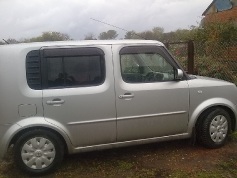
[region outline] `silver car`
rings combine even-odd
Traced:
[[[237,103],[237,89],[234,84],[224,81],[204,77],[187,75],[182,68],[167,50],[162,43],[155,41],[138,40],[132,41],[75,41],[8,45],[0,46],[0,93],[1,97],[0,108],[0,157],[4,158],[10,145],[14,145],[14,158],[17,165],[24,171],[31,174],[44,174],[54,170],[59,166],[65,153],[70,154],[87,151],[125,146],[161,141],[196,137],[199,143],[210,148],[216,148],[224,145],[228,134],[236,129]]]

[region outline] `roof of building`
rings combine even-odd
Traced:
[[[214,4],[217,10],[218,11],[222,11],[231,9],[233,7],[232,2],[231,0],[213,0],[212,2],[208,7],[203,13],[202,15],[205,16],[209,9],[210,9]]]
[[[212,2],[203,13],[202,15],[205,16],[205,15],[212,6],[216,0],[213,0]]]

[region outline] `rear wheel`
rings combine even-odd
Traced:
[[[220,108],[215,108],[215,109],[208,112],[202,116],[201,121],[198,127],[198,139],[201,144],[207,147],[212,148],[216,148],[220,147],[224,145],[227,139],[228,134],[231,127],[230,126],[230,117],[229,115],[224,109]]]
[[[63,144],[59,137],[54,133],[46,130],[36,129],[38,130],[32,130],[25,133],[18,139],[15,145],[15,161],[22,170],[30,174],[39,175],[45,174],[53,171],[58,167],[61,162],[63,158],[64,153],[64,149]]]

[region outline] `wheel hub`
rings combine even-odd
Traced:
[[[22,159],[26,166],[32,169],[42,169],[47,167],[52,163],[55,158],[56,153],[55,148],[52,142],[49,140],[45,138],[41,137],[37,137],[29,140],[24,144],[22,148],[21,155]]]
[[[36,150],[34,155],[37,157],[42,157],[43,154],[41,150]]]
[[[210,134],[211,138],[214,142],[218,143],[223,141],[227,135],[228,129],[228,123],[226,117],[223,115],[218,115],[211,121],[210,128]]]

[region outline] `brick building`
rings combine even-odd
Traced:
[[[204,16],[203,21],[203,23],[212,22],[227,22],[231,21],[236,23],[237,25],[237,0],[213,0],[213,1],[202,14]]]
[[[234,23],[237,25],[237,0],[213,0],[212,2],[202,14],[204,17],[202,21],[202,25],[203,25],[214,22],[219,23],[233,22]],[[236,43],[231,43],[227,46],[219,46],[221,53],[219,56],[219,58],[221,58],[225,59],[229,61],[232,60],[237,61],[237,47]],[[213,46],[211,47],[210,45],[211,50],[213,50]]]

